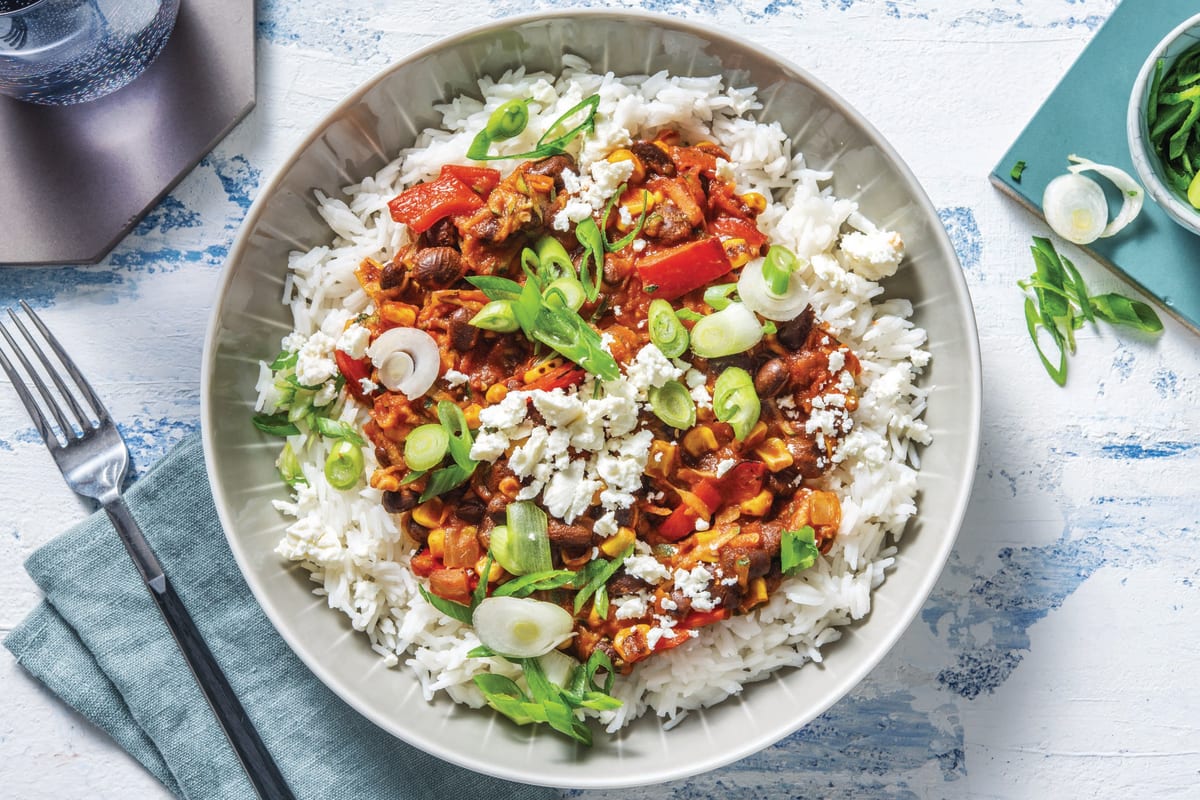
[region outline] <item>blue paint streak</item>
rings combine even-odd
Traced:
[[[938,214],[949,236],[964,269],[973,273],[979,273],[983,245],[982,236],[972,209],[968,207],[952,207],[939,210]]]
[[[941,686],[969,700],[996,690],[1014,671],[1030,648],[1029,628],[1056,609],[1098,569],[1124,550],[1120,545],[1097,535],[1070,541],[1066,531],[1051,546],[1005,548],[998,553],[1001,567],[989,576],[978,576],[973,568],[953,557],[946,571],[954,578],[941,582],[920,615],[935,634],[947,625],[946,643],[957,652],[956,663],[940,671],[936,679]],[[989,628],[992,636],[985,642],[977,642],[973,630],[977,625]],[[970,588],[965,596],[946,587],[970,581]]]
[[[189,209],[176,197],[169,195],[162,200],[159,204],[146,215],[133,231],[133,236],[143,236],[156,231],[162,233],[177,229],[201,227],[202,222],[198,213]]]
[[[1117,459],[1134,459],[1169,458],[1195,450],[1199,445],[1192,442],[1166,441],[1158,441],[1144,444],[1130,438],[1123,442],[1102,445],[1100,449],[1103,454],[1109,457]]]
[[[43,309],[54,305],[59,295],[85,296],[107,305],[117,302],[118,289],[125,291],[136,291],[136,285],[127,282],[126,277],[115,273],[103,266],[93,267],[52,266],[32,268],[14,268],[0,270],[0,305],[7,307],[15,306],[19,299],[24,299],[34,308]]]

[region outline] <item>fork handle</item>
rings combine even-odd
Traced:
[[[104,508],[141,575],[205,697],[261,800],[295,800],[282,775],[185,607],[168,580],[160,564],[122,498],[118,497],[103,504]]]

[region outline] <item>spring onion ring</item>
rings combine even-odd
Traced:
[[[404,455],[407,466],[413,470],[428,470],[438,465],[445,456],[449,448],[449,434],[441,424],[428,424],[417,427],[409,433],[405,440]]]
[[[758,258],[748,262],[743,268],[738,283],[738,293],[743,302],[754,311],[768,319],[778,321],[785,321],[793,319],[799,315],[809,303],[810,294],[798,275],[799,269],[792,269],[789,274],[787,288],[783,294],[775,293],[764,276],[765,259]]]
[[[649,389],[649,399],[652,411],[663,423],[680,430],[687,430],[696,424],[696,405],[687,388],[677,380],[669,380],[663,386]]]
[[[567,610],[553,603],[526,598],[504,597],[491,597],[480,602],[473,612],[472,623],[480,642],[499,655],[515,658],[534,658],[547,654],[572,635],[574,620]]]
[[[705,358],[716,358],[733,355],[750,349],[762,339],[763,333],[762,327],[754,313],[742,302],[731,302],[728,306],[707,316],[695,323],[690,335],[692,351],[698,356]]]
[[[719,376],[714,386],[713,399],[713,410],[718,420],[729,423],[733,427],[736,438],[740,441],[745,439],[758,421],[761,410],[761,402],[754,387],[753,379],[747,371],[738,367],[729,367]]]
[[[648,324],[651,340],[667,358],[677,358],[685,352],[688,346],[689,338],[687,330],[681,323],[669,301],[662,299],[655,299],[650,304],[648,310]]]
[[[433,384],[439,374],[441,362],[437,344],[429,334],[417,328],[392,328],[379,335],[366,350],[378,372],[380,381],[390,390],[400,392],[410,399],[423,396]]]
[[[1069,172],[1054,179],[1047,185],[1043,197],[1043,208],[1047,222],[1056,233],[1075,244],[1086,245],[1098,239],[1111,237],[1126,227],[1140,213],[1144,200],[1144,192],[1134,179],[1118,168],[1071,155]],[[1095,180],[1081,175],[1085,171],[1094,171],[1109,179],[1122,193],[1123,201],[1121,209],[1115,218],[1108,220],[1109,208],[1103,189]]]
[[[333,488],[344,491],[352,488],[357,485],[362,476],[364,467],[364,458],[360,447],[347,440],[339,440],[332,447],[324,465],[324,473],[329,483]]]

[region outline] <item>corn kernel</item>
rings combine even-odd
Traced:
[[[766,198],[761,194],[757,192],[750,192],[740,196],[741,201],[754,211],[757,215],[764,212],[767,206]]]
[[[767,424],[763,421],[759,420],[746,437],[742,446],[749,448],[754,448],[765,439],[768,428]]]
[[[371,487],[386,492],[393,491],[398,491],[400,487],[400,478],[396,473],[395,468],[378,468],[373,472],[369,482]]]
[[[546,360],[535,365],[525,372],[523,377],[526,384],[532,383],[545,376],[565,363],[561,358],[555,357]]]
[[[651,443],[645,469],[646,473],[652,476],[664,478],[671,474],[674,469],[677,457],[678,446],[673,443],[656,439]]]
[[[489,404],[495,404],[499,403],[507,396],[508,390],[506,386],[502,383],[495,383],[486,391],[485,398]]]
[[[511,500],[515,499],[521,488],[519,480],[510,475],[502,478],[498,486],[500,492]]]
[[[809,513],[812,524],[818,526],[830,526],[835,528],[840,525],[841,517],[840,503],[835,493],[824,491],[814,491],[809,499]]]
[[[505,576],[506,572],[502,566],[497,562],[493,560],[486,578],[488,583],[494,583],[499,581]],[[484,568],[487,567],[488,556],[485,554],[479,558],[474,568],[477,575],[482,576]]]
[[[617,163],[623,161],[631,161],[633,164],[633,171],[628,182],[637,183],[641,183],[645,177],[645,168],[640,159],[628,149],[622,148],[614,151],[605,159],[610,163]]]
[[[413,520],[427,528],[435,528],[440,527],[446,517],[446,510],[442,501],[436,497],[417,506],[412,512]]]
[[[392,302],[384,302],[379,311],[380,318],[390,323],[400,326],[410,327],[415,323],[417,315],[417,310],[412,306],[404,303]]]
[[[481,409],[480,404],[473,403],[463,408],[463,412],[468,428],[474,429],[479,427],[480,423],[479,416]]]
[[[684,449],[693,456],[697,457],[717,449],[718,443],[715,434],[710,426],[704,425],[699,425],[688,431],[683,440]]]
[[[770,509],[773,501],[773,495],[769,490],[764,489],[752,498],[740,504],[740,508],[743,513],[749,516],[755,516],[760,517],[766,515]]]
[[[747,594],[741,604],[741,609],[746,610],[762,604],[767,601],[767,593],[765,579],[760,576],[750,581]]]
[[[445,543],[446,533],[443,528],[435,528],[428,533],[427,542],[431,555],[438,559],[444,558],[445,552]]]
[[[630,545],[635,541],[635,533],[631,528],[625,527],[620,527],[617,533],[607,538],[599,545],[599,549],[606,555],[610,557],[615,557],[621,553]]]
[[[732,267],[736,269],[743,266],[751,260],[752,254],[749,247],[744,239],[738,238],[731,238],[722,242],[727,257]]]
[[[778,472],[791,466],[794,462],[794,458],[787,448],[785,443],[779,437],[769,437],[753,450],[771,472]]]

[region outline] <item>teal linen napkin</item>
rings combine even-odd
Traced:
[[[126,501],[298,799],[409,800],[495,798],[534,800],[556,796],[555,790],[511,784],[448,764],[387,734],[346,705],[309,672],[273,628],[242,579],[221,530],[208,485],[199,436],[191,436],[131,488]],[[249,800],[253,791],[109,521],[102,511],[33,553],[25,565],[46,599],[3,642],[25,669],[120,744],[178,797],[196,800]]]

